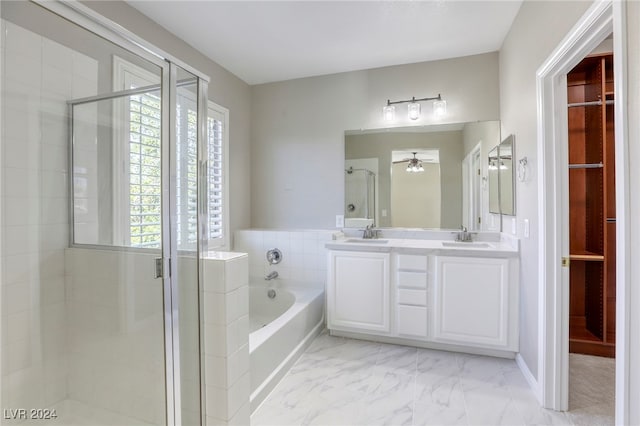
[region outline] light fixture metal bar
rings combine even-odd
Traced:
[[[412,99],[406,100],[392,101],[388,100],[387,102],[387,106],[404,103],[413,103],[417,102],[426,101],[436,100],[440,101],[442,100],[441,95],[439,93],[437,97],[429,97],[416,99],[415,97],[412,97]]]

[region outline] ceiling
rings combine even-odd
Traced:
[[[313,76],[478,54],[499,50],[521,5],[521,0],[484,1],[480,0],[378,1],[182,1],[126,0],[129,4],[249,84],[257,84]]]

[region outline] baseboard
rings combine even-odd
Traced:
[[[538,382],[529,369],[526,363],[520,354],[518,353],[515,358],[516,363],[528,384],[541,405],[542,405],[542,393]]]

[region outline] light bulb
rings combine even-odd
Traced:
[[[413,102],[408,104],[408,115],[409,119],[413,120],[417,120],[420,116],[421,106],[419,103]]]
[[[434,115],[436,118],[440,118],[446,115],[446,108],[447,110],[446,102],[445,100],[442,100],[438,101],[434,101],[433,104],[433,109]]]
[[[388,121],[393,121],[395,118],[395,106],[393,105],[388,105],[384,107],[383,108],[383,116],[385,121],[390,122]]]

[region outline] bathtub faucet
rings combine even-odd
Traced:
[[[278,273],[277,271],[273,271],[269,273],[269,274],[265,276],[265,280],[270,280],[274,279],[278,277]]]

